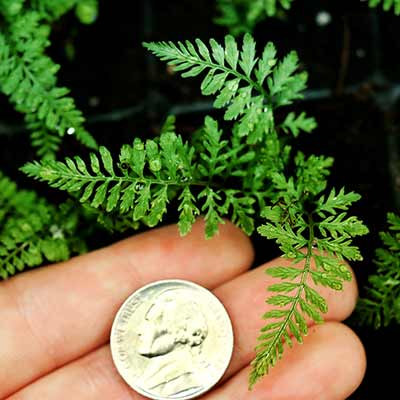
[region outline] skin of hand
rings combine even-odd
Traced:
[[[344,292],[338,293],[319,287],[320,293],[328,300],[329,310],[322,325],[311,325],[303,344],[285,350],[282,360],[249,393],[248,388],[249,364],[253,357],[256,339],[263,324],[260,316],[270,308],[265,302],[267,286],[277,281],[263,273],[268,265],[284,264],[286,260],[280,259],[248,271],[253,259],[253,249],[249,240],[241,231],[228,222],[221,226],[219,234],[210,240],[204,240],[204,221],[198,220],[187,237],[181,238],[176,226],[168,226],[144,233],[62,263],[30,271],[0,283],[0,400],[137,400],[145,398],[131,389],[120,377],[113,363],[108,342],[111,327],[115,314],[125,299],[139,287],[156,280],[173,278],[191,280],[212,290],[228,309],[234,328],[235,346],[231,363],[221,382],[209,392],[202,396],[200,400],[344,400],[359,386],[365,373],[366,363],[364,348],[356,335],[341,322],[349,316],[354,308],[358,293],[355,279],[345,285]]]

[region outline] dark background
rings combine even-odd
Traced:
[[[372,261],[375,248],[380,245],[377,232],[385,228],[386,212],[399,210],[400,186],[398,140],[399,128],[400,62],[398,58],[400,47],[400,17],[378,10],[371,11],[365,2],[354,0],[343,1],[297,0],[285,20],[269,19],[259,24],[254,34],[261,48],[269,39],[275,42],[281,56],[293,48],[298,51],[303,68],[309,72],[309,87],[304,100],[295,106],[316,117],[320,127],[311,135],[303,134],[296,145],[307,154],[324,154],[336,158],[329,185],[359,192],[363,198],[351,211],[364,220],[372,233],[358,242],[366,261],[353,264],[362,294],[369,275],[376,270]],[[130,143],[135,136],[154,136],[159,132],[160,124],[169,113],[176,113],[178,133],[189,135],[201,124],[205,115],[212,112],[212,99],[201,97],[198,79],[185,80],[172,74],[163,63],[150,56],[141,46],[141,41],[222,38],[227,31],[212,22],[216,14],[215,1],[169,0],[143,0],[134,2],[135,8],[128,8],[125,2],[100,1],[99,18],[93,26],[80,25],[73,15],[67,15],[55,25],[49,54],[62,66],[59,75],[60,83],[72,89],[72,95],[88,119],[87,127],[99,142],[116,152],[123,143]],[[397,343],[400,328],[394,325],[379,331],[352,325],[365,345],[368,359],[368,369],[363,383],[351,399],[397,398],[397,360],[400,355]],[[3,170],[25,187],[35,186],[17,172],[17,168],[28,160],[35,158],[29,144],[29,137],[23,127],[21,116],[15,113],[4,96],[0,96],[0,157]],[[276,255],[276,248],[266,248],[263,240],[254,235],[257,256],[256,265]],[[67,136],[61,153],[71,155],[88,153]],[[321,10],[329,13],[332,22],[322,27],[317,23]],[[116,236],[104,236],[95,239],[96,245],[116,240]],[[51,198],[55,192],[40,185],[39,192]],[[394,367],[387,366],[393,361]]]

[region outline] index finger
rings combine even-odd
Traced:
[[[108,247],[57,265],[22,274],[0,285],[0,307],[2,311],[0,337],[0,398],[4,397],[37,378],[85,354],[107,342],[113,318],[118,308],[128,295],[141,286],[154,280],[172,278],[188,279],[210,288],[217,286],[237,275],[250,266],[253,256],[253,251],[248,238],[231,224],[227,223],[220,228],[220,234],[210,240],[204,240],[204,222],[198,221],[193,227],[192,233],[185,238],[180,237],[176,226],[165,227],[141,234]],[[24,368],[15,369],[15,365],[24,365]]]

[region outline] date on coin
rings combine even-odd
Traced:
[[[183,400],[195,398],[210,390],[221,378],[229,365],[233,348],[233,331],[229,316],[219,299],[208,290],[192,282],[181,280],[162,280],[147,285],[134,292],[122,305],[117,313],[112,326],[110,341],[112,357],[118,371],[128,385],[142,395],[152,399],[179,399]]]

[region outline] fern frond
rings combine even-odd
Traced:
[[[75,156],[74,160],[67,158],[65,162],[54,161],[32,162],[21,168],[28,175],[47,182],[51,186],[73,193],[77,193],[81,203],[88,203],[95,208],[101,207],[104,211],[109,212],[116,210],[123,215],[129,213],[134,221],[140,221],[149,226],[154,226],[161,221],[170,197],[176,196],[177,190],[186,189],[182,199],[181,209],[185,209],[182,233],[187,233],[193,221],[187,212],[191,197],[189,186],[193,184],[206,187],[205,183],[195,181],[195,172],[192,164],[193,150],[178,137],[170,132],[160,136],[159,144],[155,141],[149,140],[145,143],[136,138],[132,146],[124,145],[121,150],[118,165],[119,173],[114,172],[115,163],[109,151],[104,147],[99,147],[100,158],[92,152],[90,156],[90,169],[81,158]]]
[[[41,17],[50,22],[59,19],[63,15],[75,8],[75,12],[81,23],[90,24],[96,20],[98,13],[98,0],[31,0],[32,8],[36,11],[40,13]]]
[[[49,27],[40,23],[41,16],[38,12],[30,11],[17,16],[8,27],[8,31],[0,34],[0,86],[2,92],[9,96],[17,111],[25,114],[28,126],[34,132],[35,144],[39,155],[54,155],[56,140],[45,140],[56,133],[60,138],[67,133],[72,134],[82,143],[86,146],[93,149],[97,147],[95,140],[83,126],[84,119],[81,112],[77,109],[72,98],[68,96],[69,90],[63,87],[56,87],[57,80],[56,76],[59,66],[53,63],[51,59],[43,54],[48,45]]]
[[[248,32],[251,33],[258,22],[263,20],[267,17],[283,16],[283,11],[290,9],[293,0],[217,0],[217,8],[220,15],[214,19],[215,23],[227,27],[231,33],[235,36]]]
[[[249,381],[250,389],[263,376],[267,374],[270,368],[274,366],[278,360],[282,357],[285,344],[292,347],[293,343],[293,338],[300,343],[303,343],[303,338],[308,332],[306,317],[312,320],[316,323],[322,323],[323,319],[321,313],[327,313],[327,306],[326,302],[314,289],[309,286],[307,282],[309,278],[311,268],[312,250],[308,249],[307,254],[297,253],[297,260],[290,269],[276,266],[271,275],[278,276],[283,276],[288,279],[288,271],[295,270],[294,279],[273,285],[268,288],[272,292],[277,293],[267,299],[267,303],[280,308],[266,312],[262,317],[268,320],[268,324],[261,329],[261,333],[258,339],[260,343],[256,347],[256,358],[251,362],[252,368]],[[293,267],[301,260],[304,261],[304,268]],[[282,274],[277,273],[277,268],[282,268]]]
[[[307,76],[306,72],[297,72],[298,67],[298,57],[295,51],[290,53],[279,62],[276,58],[276,49],[272,43],[268,43],[264,49],[260,58],[256,56],[256,43],[250,34],[246,34],[243,39],[243,43],[240,51],[236,41],[233,36],[226,36],[224,46],[211,38],[209,47],[198,38],[194,44],[188,41],[175,44],[172,42],[144,43],[145,47],[176,70],[181,72],[183,77],[193,77],[207,71],[201,85],[201,90],[204,95],[217,95],[214,106],[220,108],[226,107],[224,118],[229,121],[239,119],[238,130],[239,134],[243,136],[252,135],[252,142],[261,141],[264,133],[268,133],[274,129],[273,110],[281,106],[290,104],[295,100],[303,97],[301,93],[306,86]],[[316,122],[303,116],[291,123],[293,129],[299,130],[305,128],[310,132],[314,127]],[[255,128],[259,133],[254,136]]]
[[[381,248],[376,249],[374,262],[377,267],[377,271],[369,277],[369,284],[366,290],[366,294],[359,301],[357,305],[354,321],[359,324],[366,324],[371,325],[378,329],[383,326],[387,326],[393,321],[400,324],[400,217],[393,213],[388,213],[387,218],[388,230],[380,233],[382,244]]]
[[[276,278],[281,278],[282,282],[267,288],[274,293],[266,302],[275,307],[262,317],[268,320],[259,337],[260,344],[256,348],[256,356],[252,364],[250,388],[274,366],[283,353],[285,344],[292,346],[293,338],[301,343],[308,331],[306,319],[319,323],[323,322],[322,314],[327,312],[327,303],[310,284],[320,285],[336,290],[342,290],[344,281],[351,281],[352,275],[343,260],[362,260],[358,247],[352,245],[352,237],[366,234],[369,230],[355,217],[347,217],[346,209],[360,197],[352,192],[346,194],[342,188],[338,193],[332,189],[328,197],[323,194],[325,187],[324,178],[332,160],[312,156],[307,161],[301,152],[296,158],[297,169],[296,178],[287,178],[282,174],[275,174],[276,205],[266,207],[261,215],[269,222],[257,228],[260,234],[277,242],[285,257],[293,260],[289,267],[275,266],[265,272]],[[322,180],[322,184],[314,185],[316,179]]]
[[[389,11],[393,8],[396,15],[400,15],[400,0],[369,0],[369,6],[373,8],[375,7],[382,6],[385,11]]]
[[[202,134],[202,145],[206,149],[198,159],[194,159],[194,148],[182,141],[181,137],[171,132],[164,133],[156,140],[148,140],[144,143],[136,137],[132,145],[124,145],[121,149],[117,164],[106,147],[100,147],[98,155],[90,153],[90,166],[79,157],[67,158],[64,162],[52,160],[36,161],[25,165],[22,169],[27,175],[46,182],[53,187],[70,192],[83,203],[107,213],[115,213],[123,217],[130,215],[132,221],[139,222],[151,227],[157,225],[162,219],[167,210],[168,202],[178,197],[179,225],[182,234],[188,233],[200,210],[205,214],[206,236],[210,237],[216,233],[219,224],[224,222],[221,217],[232,214],[235,223],[250,234],[254,227],[252,204],[256,201],[250,192],[229,189],[221,187],[221,182],[228,178],[228,169],[233,172],[251,159],[247,158],[237,161],[237,153],[230,150],[215,121],[207,116]]]
[[[86,248],[83,239],[78,237],[77,232],[79,228],[80,215],[75,206],[66,203],[58,208],[50,205],[44,200],[31,191],[18,190],[16,184],[0,173],[0,277],[4,279],[27,268],[41,265],[44,261],[53,262],[67,260],[72,254],[85,252]]]

